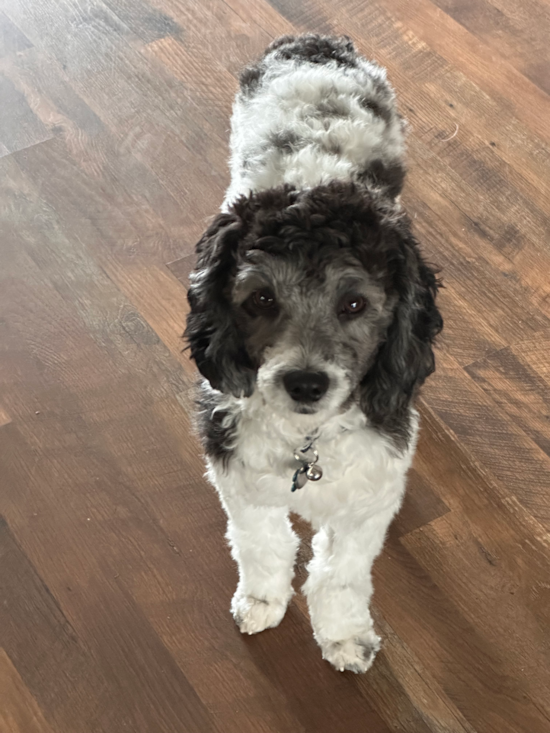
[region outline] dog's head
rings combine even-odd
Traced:
[[[432,343],[443,323],[435,304],[437,284],[433,271],[423,262],[406,217],[376,202],[365,190],[348,183],[335,183],[302,192],[287,188],[269,190],[240,199],[227,214],[218,215],[197,246],[198,260],[189,291],[190,312],[186,331],[192,357],[213,388],[247,398],[257,389],[274,412],[314,415],[317,421],[340,411],[356,399],[373,423],[394,433],[403,419],[415,390],[434,369]]]

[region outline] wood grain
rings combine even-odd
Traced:
[[[550,332],[548,4],[542,0],[417,0],[337,0],[88,0],[5,0],[0,18],[0,516],[0,733],[209,733],[550,733]],[[440,298],[447,326],[437,349],[438,368],[420,398],[422,430],[406,499],[375,568],[374,616],[385,643],[372,670],[364,677],[336,673],[319,656],[301,593],[312,529],[296,520],[303,542],[299,553],[295,596],[280,628],[245,640],[227,612],[237,576],[225,544],[223,511],[207,482],[192,424],[194,367],[182,351],[188,280],[195,242],[222,200],[227,178],[229,115],[240,69],[278,35],[300,31],[347,33],[363,52],[385,65],[409,125],[409,176],[403,198],[427,257],[442,268],[445,287]]]
[[[519,425],[522,429],[546,454],[550,456],[550,381],[536,369],[538,364],[550,365],[550,339],[542,337],[532,344],[528,357],[524,353],[524,344],[521,342],[490,355],[486,359],[469,365],[466,371],[491,397],[515,424]]]
[[[3,11],[0,11],[0,58],[19,53],[31,47],[31,43],[24,35],[10,20]]]
[[[52,729],[45,720],[39,707],[28,691],[16,669],[4,650],[0,648],[0,733],[51,733]]]

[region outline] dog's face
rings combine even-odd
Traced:
[[[424,264],[406,218],[372,199],[366,191],[346,183],[334,183],[301,193],[288,188],[269,190],[240,200],[228,214],[219,215],[197,246],[199,259],[189,292],[190,311],[186,333],[196,365],[214,388],[239,396],[249,396],[257,389],[273,412],[316,416],[317,421],[357,401],[373,423],[394,434],[400,432],[414,391],[435,368],[431,344],[443,323],[434,302],[437,286],[433,272]]]
[[[346,405],[366,373],[391,318],[396,299],[387,296],[383,287],[351,252],[331,250],[318,257],[313,269],[306,252],[297,250],[293,256],[280,256],[258,249],[250,249],[238,267],[231,291],[231,298],[244,338],[245,347],[257,369],[256,387],[272,410],[283,414],[293,412],[301,414],[334,413]]]

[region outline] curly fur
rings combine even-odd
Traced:
[[[401,504],[407,471],[415,449],[418,419],[412,403],[419,387],[434,369],[433,343],[443,324],[435,302],[438,284],[433,271],[423,259],[399,200],[404,173],[403,125],[383,69],[359,56],[349,40],[307,36],[275,40],[258,64],[243,71],[232,122],[232,179],[224,205],[197,245],[198,262],[191,279],[186,335],[192,356],[204,378],[199,401],[200,426],[210,475],[228,515],[228,538],[241,575],[231,610],[242,631],[252,634],[280,622],[292,593],[293,564],[298,543],[287,516],[293,510],[309,520],[317,531],[306,591],[315,635],[326,657],[338,668],[365,672],[379,647],[369,611],[372,563],[382,546],[386,529]],[[291,477],[296,465],[293,455],[308,435],[315,435],[324,479],[291,495]],[[313,402],[296,401],[285,386],[285,375],[299,371],[322,373],[329,388]],[[360,314],[350,314],[340,306],[352,298],[365,305]],[[272,302],[268,310],[258,310],[256,295],[268,291]]]

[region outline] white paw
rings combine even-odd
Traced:
[[[236,593],[232,600],[231,609],[232,614],[239,628],[242,633],[251,634],[258,633],[268,628],[276,627],[281,621],[285,613],[288,601],[286,600],[282,601],[277,599],[267,600],[263,600],[251,596],[237,595]]]
[[[319,643],[321,647],[324,659],[328,661],[339,671],[349,670],[355,673],[364,673],[370,668],[380,647],[380,639],[372,630],[360,636],[340,641],[323,641]]]

